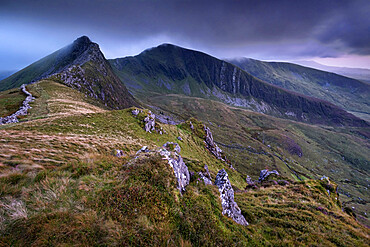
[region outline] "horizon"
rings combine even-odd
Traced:
[[[220,59],[244,57],[265,61],[292,62],[302,60],[312,61],[328,66],[370,69],[370,38],[365,34],[370,28],[370,19],[367,14],[370,10],[370,2],[362,0],[349,1],[341,0],[334,3],[318,1],[302,2],[286,0],[277,2],[273,1],[172,1],[164,0],[155,2],[149,1],[118,1],[114,0],[106,2],[96,1],[66,1],[55,1],[51,2],[42,0],[35,2],[2,0],[0,4],[0,27],[3,31],[0,35],[0,66],[1,70],[19,70],[61,48],[67,45],[79,36],[86,35],[94,42],[99,44],[104,55],[109,59],[136,55],[145,50],[166,43],[204,52]]]

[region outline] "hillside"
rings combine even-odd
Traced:
[[[203,53],[167,44],[149,49],[134,57],[129,57],[110,60],[110,63],[121,80],[138,99],[145,99],[150,96],[173,93],[210,99],[217,100],[235,106],[241,107],[276,116],[312,123],[336,125],[367,126],[366,122],[325,101],[319,100],[294,93],[262,81],[233,65]]]
[[[361,81],[336,74],[306,67],[290,63],[276,62],[267,62],[246,58],[229,60],[229,61],[252,75],[262,80],[286,89],[312,97],[318,98],[332,103],[360,117],[364,117],[365,121],[370,119],[370,85]]]
[[[36,97],[29,114],[18,123],[0,126],[0,244],[6,246],[53,246],[57,245],[94,246],[150,245],[155,246],[202,246],[207,245],[230,246],[275,246],[279,245],[366,246],[369,240],[369,230],[357,222],[349,207],[343,212],[336,191],[336,183],[332,180],[305,177],[302,182],[281,162],[270,163],[271,157],[256,154],[250,155],[246,169],[238,164],[236,170],[212,154],[206,146],[207,134],[203,123],[193,118],[178,125],[169,125],[155,121],[150,132],[145,131],[147,118],[152,119],[148,110],[132,108],[108,111],[93,98],[49,78],[26,87]],[[223,213],[225,204],[220,197],[222,193],[215,183],[222,169],[228,174],[235,201],[242,215],[249,224],[241,225]],[[274,118],[203,99],[199,100],[215,105],[229,116],[252,119],[246,130],[266,133]],[[298,157],[274,146],[268,151],[269,147],[256,136],[255,140],[247,137],[244,142],[290,161]],[[182,160],[191,175],[183,193],[178,189],[180,176],[175,175],[175,165]],[[277,169],[281,175],[274,176],[250,186],[246,179],[248,174],[256,181],[261,167],[266,168],[267,163],[269,169]],[[302,124],[284,119],[288,135],[301,133]],[[208,112],[209,107],[197,101],[187,106],[199,106],[198,113]],[[163,144],[176,141],[181,149],[169,148],[164,152]],[[214,123],[204,122],[214,131],[219,132]],[[188,107],[188,111],[180,113],[185,118],[193,113]],[[203,173],[207,175],[213,184],[206,185]],[[303,147],[303,158],[309,152]],[[318,142],[312,145],[318,147],[324,145]],[[176,105],[177,99],[167,105]],[[229,157],[234,167],[234,157]],[[174,114],[180,108],[173,107]],[[177,161],[168,162],[174,156]],[[297,163],[293,169],[300,169]],[[232,112],[245,112],[239,115]]]
[[[339,184],[340,199],[355,209],[361,221],[369,225],[368,214],[368,207],[370,199],[367,180],[370,163],[369,146],[370,128],[348,127],[344,128],[315,126],[277,118],[239,108],[232,107],[216,101],[173,94],[164,96],[158,96],[150,98],[147,103],[153,107],[158,115],[164,114],[173,118],[183,120],[192,117],[201,120],[209,126],[214,135],[214,139],[225,153],[237,170],[258,178],[259,171],[266,168],[279,170],[280,173],[292,179],[298,180],[313,179],[319,178],[325,175],[331,178]]]
[[[303,61],[299,60],[301,61],[294,61],[293,63],[312,68],[320,70],[332,72],[341,75],[370,83],[370,69],[360,68],[339,67],[333,66],[329,66],[325,65],[312,61]]]
[[[51,77],[56,80],[78,90],[103,103],[108,107],[116,109],[120,109],[132,106],[139,105],[112,71],[111,67],[100,50],[98,44],[91,42],[88,37],[82,36],[69,45],[34,63],[0,82],[0,91],[18,87],[23,84],[28,84],[43,79]]]

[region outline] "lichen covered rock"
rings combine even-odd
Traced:
[[[162,157],[168,161],[169,165],[173,168],[178,184],[178,188],[181,194],[185,192],[185,187],[189,184],[190,180],[190,174],[188,168],[184,162],[181,156],[176,152],[171,152],[165,149],[161,149],[159,152]]]
[[[248,223],[245,219],[243,215],[242,216],[241,211],[237,204],[234,200],[234,191],[229,180],[227,172],[223,169],[218,172],[215,181],[214,185],[218,186],[219,191],[223,210],[222,213],[227,216],[231,218],[237,223],[243,225],[248,225]]]
[[[212,133],[208,127],[204,126],[205,134],[205,142],[207,146],[207,149],[218,159],[224,161],[226,161],[224,157],[223,152],[217,145],[215,142],[214,142]]]
[[[145,125],[144,128],[145,131],[151,133],[153,131],[155,131],[155,115],[150,111],[148,111],[148,113],[147,117],[143,118],[145,119],[143,120]]]

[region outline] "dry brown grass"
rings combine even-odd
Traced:
[[[108,154],[112,153],[114,149],[119,149],[123,143],[126,145],[141,145],[141,141],[127,136],[117,136],[116,138],[107,136],[91,135],[65,134],[47,134],[30,131],[6,130],[0,130],[0,162],[2,165],[1,174],[3,175],[13,170],[31,170],[47,168],[51,168],[74,161],[81,160],[88,160],[100,154]],[[126,154],[133,155],[135,151]]]

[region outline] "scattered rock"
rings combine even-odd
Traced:
[[[184,140],[179,136],[176,138],[181,141]]]
[[[234,191],[229,180],[227,172],[223,169],[218,172],[215,181],[214,185],[218,186],[219,191],[222,204],[223,212],[222,210],[223,215],[226,215],[231,218],[237,223],[243,225],[248,225],[248,223],[245,219],[243,215],[242,216],[241,211],[237,204],[234,200]]]
[[[255,185],[255,183],[248,174],[246,180],[246,181],[248,185]]]
[[[122,150],[117,150],[119,149],[115,150],[115,156],[118,157],[125,157],[126,156]]]
[[[163,112],[162,114],[161,112],[162,115],[156,115],[156,120],[157,120],[162,123],[164,124],[175,125],[179,124],[182,122],[177,120],[176,120],[173,118],[169,116],[163,115]]]
[[[261,182],[265,180],[266,178],[272,174],[275,174],[279,176],[279,174],[276,170],[270,171],[269,172],[266,168],[265,170],[261,170],[259,178],[259,180],[257,181]]]
[[[201,172],[198,172],[199,175],[203,181],[204,181],[205,185],[212,185],[212,181]]]
[[[191,130],[194,130],[194,127],[191,121],[190,120],[190,124],[189,122]]]
[[[139,151],[137,151],[136,155],[137,155],[143,152],[146,153],[150,151],[147,146],[143,146]]]
[[[134,109],[133,111],[132,109],[132,113],[135,117],[136,116],[143,111],[136,109]]]

